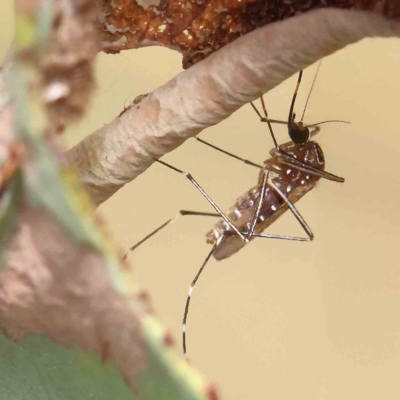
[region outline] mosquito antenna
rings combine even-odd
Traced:
[[[213,254],[217,248],[220,244],[224,237],[222,234],[218,239],[204,261],[202,265],[192,282],[189,289],[188,295],[186,301],[184,312],[182,324],[182,339],[183,351],[186,358],[187,358],[186,334],[186,326],[190,303],[194,288],[195,285],[206,265]]]
[[[276,148],[278,149],[279,147],[272,129],[271,121],[269,120],[268,115],[265,104],[264,99],[262,93],[260,97],[260,98],[262,105],[263,110],[265,117],[265,119],[268,125],[271,135],[273,141]]]
[[[308,104],[310,97],[314,87],[314,85],[316,81],[319,71],[320,67],[321,67],[322,59],[321,59],[318,65],[316,73],[315,73],[311,88],[310,89],[303,112],[302,116],[300,121],[302,122],[304,118],[305,114]]]
[[[305,126],[307,127],[311,127],[319,125],[326,123],[341,123],[350,124],[352,123],[348,121],[338,120],[325,120],[327,121],[323,121],[316,123],[308,125]]]

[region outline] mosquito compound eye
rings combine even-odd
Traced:
[[[300,127],[296,126],[297,127],[289,128],[289,135],[292,141],[297,144],[303,144],[307,142],[309,140],[310,136],[310,132],[308,128],[304,127]]]

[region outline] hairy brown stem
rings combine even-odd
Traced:
[[[119,117],[89,136],[69,151],[68,157],[78,168],[82,179],[95,203],[100,205],[120,188],[146,170],[153,162],[153,157],[159,157],[176,148],[186,140],[208,127],[217,124],[245,104],[273,88],[299,70],[305,68],[319,59],[366,37],[388,37],[400,35],[400,23],[375,14],[357,11],[325,9],[310,12],[284,21],[271,24],[245,35],[179,75],[147,96],[141,103],[128,110]]]

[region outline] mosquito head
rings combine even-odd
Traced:
[[[310,138],[310,130],[301,121],[299,122],[295,122],[295,118],[296,114],[292,113],[289,119],[288,124],[289,135],[291,139],[295,144],[302,145],[308,142]]]

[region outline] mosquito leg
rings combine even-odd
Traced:
[[[201,143],[206,145],[214,149],[243,162],[248,165],[250,165],[261,169],[264,167],[260,165],[246,159],[240,157],[231,153],[216,146],[205,141],[204,140],[197,137],[194,138]]]
[[[203,195],[212,206],[230,227],[239,235],[241,239],[247,243],[249,241],[236,227],[209,196],[191,175],[191,174],[181,170],[163,161],[156,159],[154,160],[179,173],[184,175]]]
[[[277,186],[271,179],[268,179],[268,184],[271,188],[275,190],[284,201],[300,224],[308,236],[310,241],[313,240],[314,236],[311,230],[304,219],[303,218],[293,204],[287,197]]]
[[[128,252],[124,255],[123,259],[125,260],[129,254],[146,241],[150,238],[168,225],[173,222],[180,216],[192,215],[199,216],[203,216],[220,217],[220,215],[216,213],[212,213],[202,212],[184,210],[180,210],[176,216],[170,219],[169,219],[137,243],[131,247],[129,248]]]
[[[254,110],[259,117],[261,122],[265,122],[269,121],[270,123],[274,123],[278,124],[287,125],[287,121],[274,119],[271,119],[263,117],[262,116],[256,107],[253,103],[254,102],[250,102],[251,105]]]
[[[273,131],[271,123],[273,122],[278,123],[287,124],[287,122],[278,120],[273,120],[269,119],[267,111],[265,105],[262,93],[260,97],[260,98],[262,105],[263,110],[265,117],[262,117],[260,113],[253,103],[251,101],[250,103],[254,110],[257,114],[262,122],[266,122],[268,125],[269,130],[275,147],[277,149],[279,148],[274,134]]]
[[[284,151],[280,149],[277,153],[281,158],[281,163],[286,165],[291,166],[301,171],[303,171],[315,176],[332,181],[343,183],[345,181],[344,178],[335,175],[325,171],[320,170],[296,159]]]
[[[254,102],[250,102],[250,106],[251,105],[253,109],[256,113],[260,119],[260,121],[264,122],[265,120],[264,116],[263,118],[262,116],[258,109],[257,108],[253,103]]]
[[[129,248],[129,249],[125,255],[124,254],[123,260],[125,260],[131,252],[132,252],[138,247],[154,235],[158,232],[164,228],[172,222],[178,217],[178,215],[168,220],[161,225],[137,243]]]
[[[274,123],[276,124],[287,125],[287,121],[283,120],[272,119],[268,119],[270,120],[268,121],[272,123],[270,124]],[[264,118],[261,122],[267,122]]]
[[[288,236],[284,235],[270,234],[261,233],[259,234],[255,233],[251,236],[254,238],[256,237],[261,238],[276,239],[294,241],[302,241],[300,242],[310,241],[310,237],[304,237]],[[236,235],[236,233],[231,231],[225,231],[223,236],[231,236]],[[241,233],[245,233],[247,232],[243,232]]]
[[[278,239],[282,240],[297,241],[304,242],[312,240],[308,237],[303,237],[287,236],[283,235],[267,234],[253,234],[253,237],[266,238]]]
[[[263,95],[261,95],[260,98],[263,110],[265,117],[274,145],[276,149],[279,149],[279,147],[274,134],[271,123],[269,119],[264,100]]]
[[[254,230],[260,215],[260,213],[265,195],[268,177],[268,172],[264,172],[263,177],[263,181],[260,193],[260,197],[259,199],[257,208],[253,216],[251,224],[251,227],[247,236],[248,239],[250,240],[254,234]]]
[[[186,334],[187,319],[188,315],[191,298],[193,294],[194,287],[201,274],[209,260],[221,242],[224,236],[220,236],[216,242],[213,246],[210,252],[207,256],[198,272],[192,282],[189,289],[188,295],[186,301],[183,317],[182,326],[182,337],[183,351],[186,358],[187,358]]]

